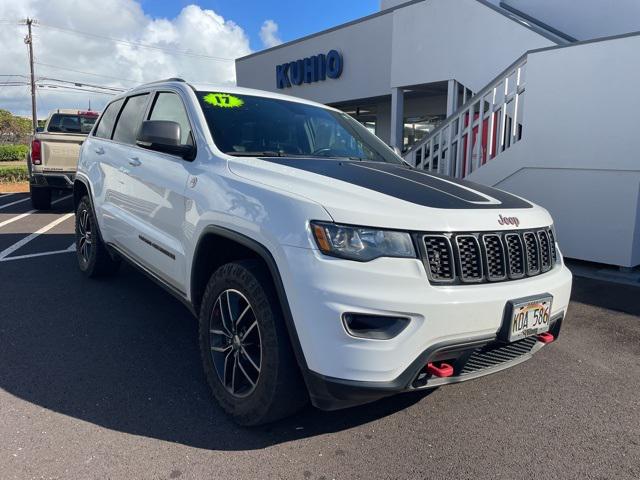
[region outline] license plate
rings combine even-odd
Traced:
[[[550,326],[550,319],[552,300],[552,295],[535,298],[511,301],[508,305],[512,308],[506,310],[509,312],[505,319],[505,324],[503,328],[503,337],[509,342],[513,342],[529,336],[536,335],[548,331]]]

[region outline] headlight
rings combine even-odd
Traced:
[[[362,261],[369,261],[381,257],[392,257],[415,258],[416,254],[411,237],[408,233],[388,230],[382,230],[364,227],[356,227],[317,222],[311,222],[312,231],[320,250],[325,254],[347,259]]]

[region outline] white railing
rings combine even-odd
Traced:
[[[527,55],[524,55],[457,110],[432,132],[405,153],[404,159],[414,166],[426,170],[440,173],[458,178],[463,178],[503,152],[521,139],[523,134],[523,116]]]

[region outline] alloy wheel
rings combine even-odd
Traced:
[[[262,347],[260,329],[253,309],[247,298],[239,291],[232,289],[226,289],[218,296],[211,313],[209,323],[210,342],[212,359],[216,372],[221,383],[230,394],[238,398],[246,397],[254,391],[259,380],[262,362]]]
[[[77,248],[83,261],[87,264],[90,260],[93,241],[91,219],[89,209],[83,209],[80,213],[78,225],[78,241]]]

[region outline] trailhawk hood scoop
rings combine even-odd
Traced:
[[[268,157],[261,160],[339,180],[421,206],[444,209],[500,209],[531,208],[532,204],[506,192],[467,181],[462,181],[400,165],[378,162],[294,158]]]

